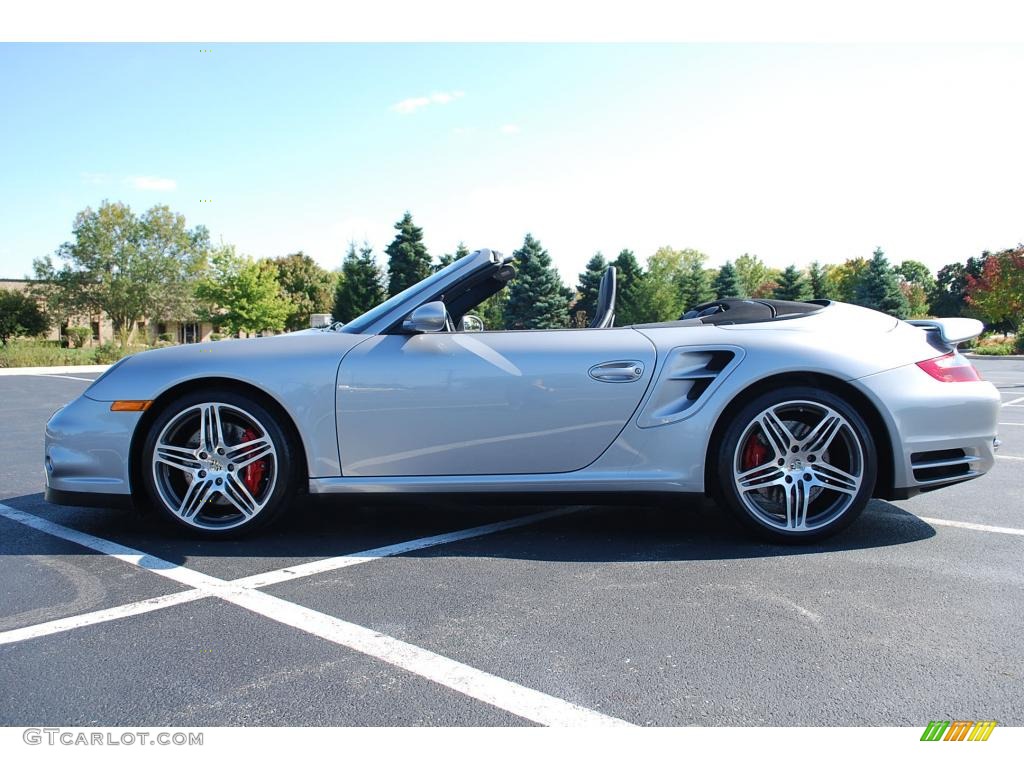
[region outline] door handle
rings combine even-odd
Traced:
[[[639,361],[625,360],[627,361],[614,361],[602,363],[594,366],[589,370],[589,376],[597,381],[615,383],[625,383],[639,380],[644,374],[644,364]]]

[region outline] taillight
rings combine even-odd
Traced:
[[[965,358],[955,351],[942,356],[916,363],[920,368],[937,380],[944,382],[960,382],[981,381],[980,375],[974,366]]]

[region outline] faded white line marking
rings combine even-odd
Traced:
[[[996,458],[1008,460],[1015,460],[1024,461],[1024,457],[1012,456],[1008,455],[996,454]]]
[[[211,577],[123,545],[88,534],[0,504],[0,515],[33,528],[138,566],[198,589],[165,598],[169,601],[176,597],[183,602],[210,595],[252,611],[262,616],[380,660],[475,699],[542,725],[559,726],[628,726],[632,724],[504,679],[454,660],[375,631],[299,605],[240,584]],[[48,622],[48,635],[63,629],[53,629],[54,622]],[[73,618],[61,620],[70,629]],[[14,632],[29,632],[34,628],[25,628]],[[139,607],[138,602],[121,608]],[[108,615],[117,609],[107,609]]]
[[[72,380],[83,381],[92,383],[96,379],[57,374],[48,374],[38,373],[36,374],[22,374],[25,375],[30,375],[38,377],[44,377],[65,379]]]
[[[180,592],[101,610],[69,617],[21,628],[10,630],[0,633],[0,645],[32,639],[87,626],[142,614],[210,596],[207,591],[198,589]]]
[[[1014,406],[1020,403],[1024,403],[1024,397],[1019,397],[1015,399],[1003,404],[1005,406]]]
[[[974,530],[995,533],[1024,536],[1024,529],[995,526],[950,520],[926,517],[921,516],[919,519],[930,524]]]
[[[998,425],[1001,426],[1024,426],[1024,422],[1019,423],[1017,422],[999,422]]]
[[[249,588],[258,588],[294,579],[322,573],[408,552],[478,537],[523,526],[576,511],[583,507],[571,507],[553,510],[453,532],[417,539],[342,556],[301,564],[235,580],[232,584]]]

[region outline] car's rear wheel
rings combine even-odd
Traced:
[[[151,501],[164,518],[183,528],[209,538],[225,538],[262,528],[278,517],[287,506],[296,488],[294,453],[286,432],[275,416],[259,402],[242,394],[220,389],[187,394],[168,404],[150,426],[143,448],[145,486]]]
[[[791,542],[812,541],[831,536],[851,524],[865,507],[872,495],[877,471],[877,457],[869,428],[854,408],[843,399],[827,391],[804,387],[788,387],[758,396],[736,414],[723,436],[717,461],[719,496],[727,508],[746,528],[769,540]]]

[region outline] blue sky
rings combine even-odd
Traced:
[[[650,45],[98,45],[0,44],[0,277],[20,277],[68,237],[75,212],[106,199],[126,201],[138,210],[164,202],[252,256],[273,256],[302,249],[328,268],[338,267],[348,240],[367,238],[380,254],[404,209],[411,209],[432,253],[454,250],[457,242],[511,251],[532,231],[550,251],[564,278],[572,280],[592,253],[630,247],[643,259],[661,245],[701,248],[715,265],[749,251],[777,266],[866,255],[878,244],[896,261],[912,257],[933,266],[1024,241],[1024,98],[1024,46]]]

